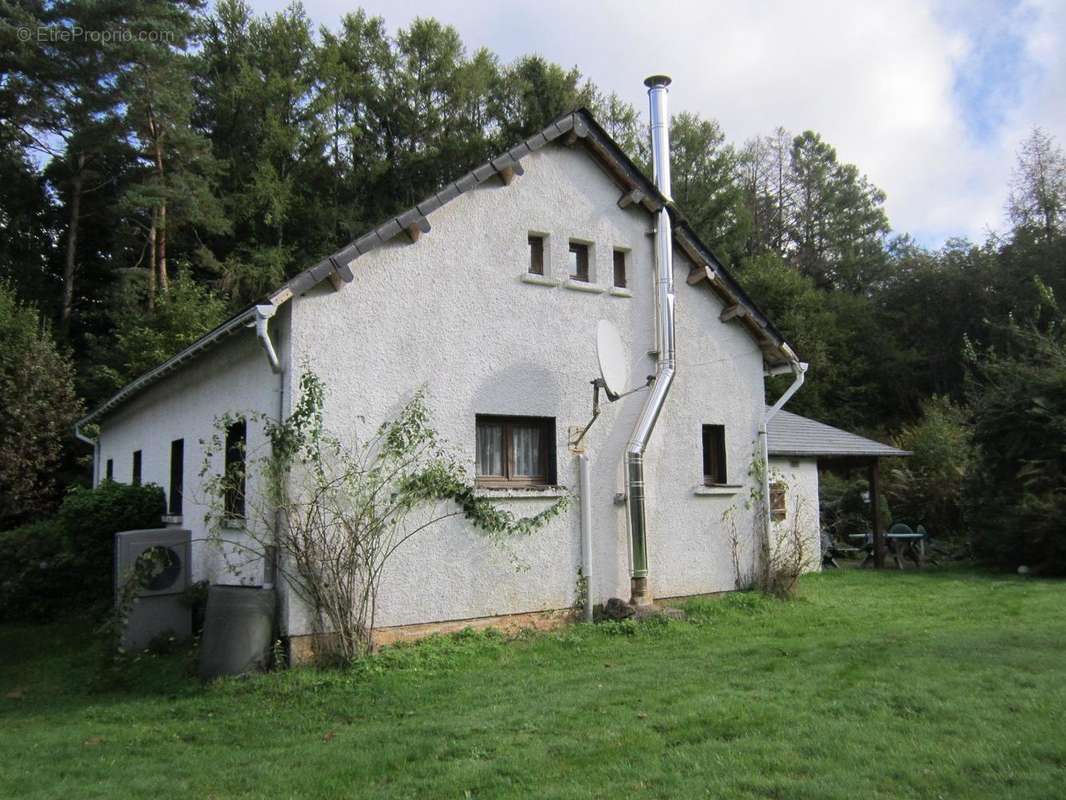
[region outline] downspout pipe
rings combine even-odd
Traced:
[[[649,605],[652,601],[648,580],[646,499],[644,487],[644,454],[674,378],[676,369],[674,310],[675,300],[672,263],[672,229],[668,210],[665,205],[656,213],[655,246],[656,288],[655,292],[657,357],[656,371],[652,385],[626,448],[627,516],[630,536],[631,600],[632,605]],[[660,193],[669,200],[671,196],[671,185],[669,155],[669,121],[667,100],[670,77],[656,74],[645,80],[649,96],[651,137],[655,184]]]
[[[581,528],[582,574],[584,585],[584,600],[583,615],[586,622],[593,623],[593,609],[592,544],[592,517],[589,456],[581,452],[578,456],[579,488],[581,509],[580,524]]]
[[[255,306],[255,322],[256,334],[266,353],[272,372],[280,375],[282,371],[278,356],[269,335],[268,324],[269,320],[275,315],[278,307],[273,304],[261,304]]]
[[[768,425],[773,418],[802,386],[809,366],[806,362],[800,362],[793,351],[785,344],[782,348],[790,360],[787,367],[771,370],[766,374],[771,375],[783,374],[789,370],[794,376],[793,382],[771,407],[766,410],[759,427],[759,433],[763,470],[762,493],[763,497],[764,529],[765,542],[769,544],[771,535],[770,476],[768,445]]]
[[[93,447],[93,462],[92,485],[95,489],[99,481],[99,475],[100,447],[99,438],[94,439],[81,432],[80,423],[75,423],[73,431],[76,439]]]

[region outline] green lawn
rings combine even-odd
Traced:
[[[1066,794],[1066,583],[951,572],[875,572],[855,570],[809,577],[795,603],[781,603],[746,594],[690,603],[692,622],[584,627],[506,641],[491,635],[461,635],[388,651],[359,669],[343,672],[298,670],[203,687],[185,675],[181,656],[144,659],[124,692],[94,693],[86,688],[95,668],[83,624],[0,629],[0,798],[423,797],[902,798],[1053,798]]]

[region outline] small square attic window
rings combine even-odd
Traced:
[[[589,268],[590,259],[589,254],[590,248],[588,244],[574,241],[571,241],[569,246],[570,260],[570,279],[587,283],[590,279]]]

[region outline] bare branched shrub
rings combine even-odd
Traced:
[[[752,552],[751,566],[745,569],[742,551],[745,539],[738,528],[738,507],[733,505],[723,514],[722,520],[728,530],[735,586],[739,590],[754,588],[766,594],[782,598],[792,597],[801,574],[814,568],[813,552],[809,542],[805,540],[802,526],[803,512],[806,508],[806,499],[799,497],[794,498],[792,513],[786,528],[767,523],[768,504],[764,499],[764,478],[766,466],[757,452],[753,457],[749,470],[752,488],[744,503],[744,509],[752,512],[751,544]],[[787,483],[782,475],[776,472],[769,477],[772,484],[781,484],[787,493]]]
[[[212,441],[205,446],[205,465],[202,473],[211,499],[209,519],[214,537],[232,550],[255,557],[276,556],[279,574],[313,613],[312,622],[329,659],[347,662],[371,651],[378,593],[387,564],[402,545],[449,517],[463,516],[495,542],[536,531],[568,504],[565,497],[535,516],[518,518],[477,495],[462,463],[452,454],[433,429],[423,392],[417,393],[396,418],[381,425],[370,440],[348,444],[322,430],[323,385],[312,372],[303,373],[300,397],[294,413],[281,424],[260,416],[271,451],[253,459],[237,459],[244,467],[212,475],[212,456],[225,450],[225,433],[236,418],[231,414],[218,420]],[[233,536],[231,520],[234,506],[244,510],[244,536]]]
[[[805,500],[796,496],[787,524],[782,528],[773,530],[769,540],[765,544],[765,549],[758,580],[758,589],[764,593],[779,598],[786,599],[793,596],[800,576],[814,567],[812,548],[803,533],[802,523]]]
[[[754,572],[755,559],[753,554],[752,564],[745,569],[742,562],[742,544],[737,524],[737,506],[731,506],[723,513],[722,520],[729,532],[730,552],[734,575],[734,588],[738,590],[746,590],[752,588],[755,579]]]

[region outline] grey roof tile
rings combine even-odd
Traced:
[[[516,162],[530,153],[532,148],[526,143],[524,142],[512,148],[509,152],[510,157]]]
[[[477,185],[478,181],[474,173],[469,173],[458,179],[454,184],[459,194],[470,190]]]
[[[496,170],[491,163],[487,163],[480,166],[473,170],[473,175],[477,182],[481,183],[487,180],[496,174]]]
[[[527,139],[524,143],[528,148],[530,152],[537,150],[547,144],[549,140],[542,131]]]
[[[454,181],[446,186],[436,194],[436,198],[442,206],[461,194],[461,190]]]
[[[392,219],[378,227],[375,231],[379,239],[383,242],[387,242],[404,230],[397,219]]]

